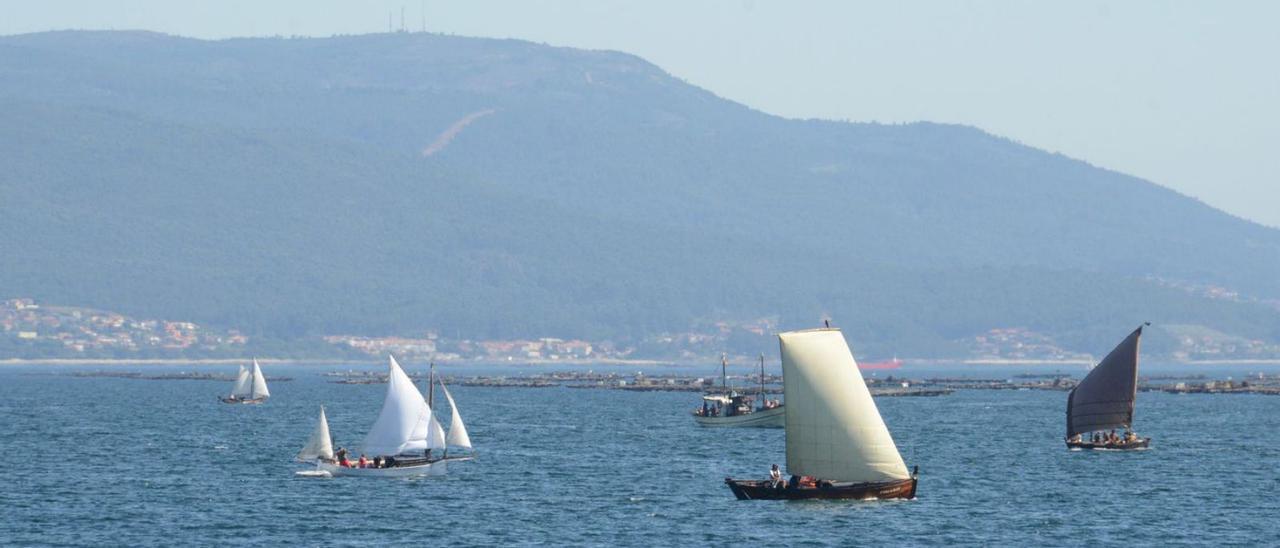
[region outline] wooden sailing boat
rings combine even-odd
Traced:
[[[1151,438],[1141,438],[1130,432],[1135,407],[1140,340],[1144,326],[1139,326],[1104,358],[1068,395],[1066,443],[1069,449],[1135,450],[1149,448]],[[1125,434],[1112,439],[1111,432],[1103,432],[1121,428],[1125,430]]]
[[[702,406],[692,412],[693,419],[700,425],[711,427],[753,427],[782,428],[785,424],[785,409],[782,404],[772,405],[766,401],[764,391],[764,355],[760,355],[760,383],[758,396],[754,403],[750,397],[729,388],[727,381],[727,358],[722,355],[722,393],[704,395]]]
[[[726,483],[738,499],[872,499],[911,498],[915,496],[917,481],[915,473],[909,473],[860,374],[851,352],[840,330],[830,327],[779,334],[787,406],[786,419],[786,467],[792,478],[779,481],[725,479]]]
[[[364,440],[362,450],[367,457],[383,457],[384,466],[359,468],[342,450],[335,453],[335,460],[326,460],[317,456],[317,468],[336,476],[395,477],[445,474],[448,461],[466,460],[472,457],[448,457],[447,452],[449,440],[453,440],[461,447],[470,448],[470,441],[452,399],[448,396],[454,415],[451,425],[455,425],[447,436],[426,400],[394,358],[390,356],[387,394],[380,414]],[[431,451],[441,450],[433,459]]]
[[[230,395],[225,397],[219,397],[223,403],[259,404],[265,402],[270,396],[264,376],[255,357],[253,361],[252,371],[248,371],[241,365]]]

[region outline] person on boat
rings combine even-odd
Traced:
[[[800,487],[801,480],[801,476],[794,474],[789,478],[788,488],[792,489],[796,489]]]
[[[429,461],[431,457],[432,448],[427,448],[424,452],[424,458]]]
[[[358,463],[358,468],[368,468],[368,461],[365,455],[361,453]]]
[[[389,468],[393,468],[396,464],[396,459],[392,456],[388,456],[384,458],[384,467]]]
[[[778,465],[776,463],[771,466],[770,475],[771,486],[776,488],[782,481],[782,476]]]
[[[375,456],[373,460],[373,467],[376,468],[383,468],[383,458],[380,456]]]
[[[345,448],[339,447],[338,451],[335,454],[340,466],[345,467],[350,467],[350,463],[347,457],[347,451]]]
[[[701,415],[705,417],[709,415],[709,408],[707,402],[704,400],[702,404]]]
[[[1081,436],[1080,434],[1076,434],[1072,436],[1067,440],[1071,443],[1081,443]]]

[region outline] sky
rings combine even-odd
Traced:
[[[469,36],[516,38],[563,46],[624,51],[641,56],[683,80],[750,107],[781,116],[890,123],[926,121],[971,125],[1016,141],[1156,182],[1243,218],[1280,229],[1280,31],[1280,2],[1096,1],[1048,2],[1002,1],[887,1],[645,0],[641,1],[345,0],[47,0],[39,2],[0,0],[0,35],[59,29],[144,29],[208,39],[244,36],[353,34],[388,31],[388,18],[398,28],[403,7],[406,28]]]

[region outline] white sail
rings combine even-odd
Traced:
[[[252,388],[250,399],[266,398],[270,396],[264,376],[258,363],[255,357],[253,361]]]
[[[442,426],[436,418],[433,412],[429,418],[428,434],[426,440],[427,448],[434,449],[442,449],[446,447],[446,443],[444,431]]]
[[[434,415],[434,411],[428,403],[424,408],[424,412],[420,415],[409,440],[404,447],[403,451],[422,451],[426,449],[441,449],[445,447],[442,427]],[[423,400],[430,401],[425,396]]]
[[[333,447],[325,413],[323,406],[321,408],[319,420],[306,446],[301,450],[297,456],[297,460],[308,461],[320,458],[327,459],[334,459]]]
[[[783,333],[779,335],[784,376],[784,390],[786,401],[786,452],[788,473],[840,482],[874,482],[907,479],[910,475],[862,378],[845,339],[839,330],[829,328]]]
[[[423,414],[429,413],[424,399],[411,380],[404,372],[394,358],[390,357],[388,388],[383,407],[377,419],[363,442],[363,451],[369,455],[397,455],[406,449],[406,444],[410,441]]]
[[[447,438],[447,445],[453,447],[472,448],[470,439],[454,401],[449,392],[442,382],[440,385],[451,409],[451,423]]]
[[[240,365],[238,374],[233,386],[231,397],[244,398],[249,397],[251,393],[251,381],[249,371]]]

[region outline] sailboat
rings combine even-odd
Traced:
[[[307,443],[294,459],[300,462],[316,462],[316,470],[304,470],[296,472],[297,475],[306,476],[331,477],[331,473],[320,468],[320,462],[335,462],[335,456],[327,420],[323,406],[321,406],[319,418],[315,428]]]
[[[317,468],[335,476],[399,477],[444,474],[450,461],[466,460],[472,457],[449,457],[447,453],[451,440],[461,448],[470,448],[470,441],[451,396],[447,397],[453,412],[450,431],[446,434],[427,401],[392,355],[389,359],[388,389],[381,412],[362,443],[362,450],[367,457],[380,457],[381,466],[360,467],[349,459],[344,449],[337,451],[332,460],[316,457]],[[439,449],[436,457],[431,454]]]
[[[219,398],[223,403],[259,404],[264,402],[270,397],[265,378],[255,357],[251,372],[241,365],[230,395]]]
[[[323,406],[321,406],[319,418],[316,427],[304,448],[296,455],[296,460],[300,462],[312,462],[318,460],[331,461],[335,460],[334,451],[327,420]]]
[[[786,402],[786,467],[791,479],[745,480],[726,478],[725,482],[738,499],[794,500],[799,499],[907,499],[915,497],[918,468],[910,474],[862,378],[848,345],[839,328],[827,328],[779,333]]]
[[[753,401],[751,397],[731,389],[727,383],[727,358],[722,355],[722,393],[704,395],[701,407],[695,409],[692,413],[693,418],[699,425],[711,427],[755,427],[782,428],[785,424],[785,409],[782,404],[766,400],[764,390],[764,355],[760,355],[760,381],[757,401],[759,406],[753,407]]]
[[[1143,323],[1108,354],[1068,395],[1066,443],[1069,449],[1076,450],[1090,449],[1127,450],[1147,449],[1152,439],[1139,437],[1130,431],[1135,407],[1140,340],[1144,326],[1150,323]],[[1123,427],[1125,434],[1118,436],[1106,431]]]

